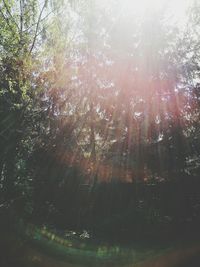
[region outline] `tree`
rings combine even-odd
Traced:
[[[42,21],[44,18],[44,11],[48,2],[46,0],[39,11],[39,2],[35,1],[21,1],[14,3],[11,1],[1,1],[0,20],[1,30],[0,53],[0,75],[1,79],[0,86],[0,133],[1,137],[0,146],[1,164],[0,162],[1,189],[6,200],[10,201],[19,196],[19,192],[24,194],[32,178],[25,177],[27,173],[22,174],[25,169],[26,159],[30,155],[33,144],[33,139],[35,132],[34,121],[39,118],[36,101],[38,92],[41,84],[36,82],[35,71],[37,67],[36,54],[34,50],[37,45],[37,41],[41,38],[40,32],[43,26]]]

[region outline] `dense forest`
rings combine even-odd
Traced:
[[[200,2],[191,1],[181,18],[172,1],[161,1],[151,8],[151,3],[144,9],[139,9],[128,1],[68,0],[0,0],[0,215],[11,214],[38,225],[49,225],[55,229],[81,230],[86,229],[97,236],[116,237],[123,239],[130,236],[136,239],[153,237],[158,239],[184,233],[197,235],[197,231],[200,220],[200,48]]]

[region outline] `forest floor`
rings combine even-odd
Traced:
[[[182,244],[177,245],[172,248],[162,250],[157,252],[154,250],[152,254],[152,249],[141,250],[137,248],[132,247],[132,251],[138,260],[124,264],[123,265],[115,260],[107,262],[102,261],[100,262],[94,260],[88,264],[86,262],[80,263],[80,261],[77,263],[71,263],[65,257],[65,259],[57,257],[51,254],[51,251],[45,250],[45,251],[33,244],[27,240],[24,240],[8,232],[0,232],[0,266],[3,267],[85,267],[89,266],[96,267],[118,267],[122,266],[127,267],[200,267],[200,243],[198,244],[197,242],[181,245]],[[78,255],[79,251],[77,249],[77,257],[81,257]],[[138,259],[138,254],[140,256]],[[76,257],[76,254],[73,256]]]

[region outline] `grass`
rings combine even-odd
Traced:
[[[73,238],[64,238],[47,229],[41,228],[31,225],[25,225],[21,223],[17,228],[18,231],[1,231],[0,246],[1,255],[0,260],[0,266],[5,267],[89,267],[111,266],[114,267],[124,266],[133,267],[139,266],[149,267],[153,266],[172,267],[174,266],[179,267],[192,267],[193,265],[189,264],[188,266],[179,264],[188,261],[192,255],[197,255],[200,251],[200,247],[198,242],[195,244],[189,243],[181,247],[180,244],[173,244],[173,246],[152,247],[148,247],[136,244],[128,247],[117,245],[107,245],[104,243],[91,240],[84,240]]]
[[[33,226],[29,225],[26,229],[24,236],[34,249],[41,251],[55,259],[69,262],[75,264],[81,264],[81,266],[113,266],[117,264],[120,266],[127,264],[133,263],[135,264],[142,261],[156,257],[165,253],[171,249],[169,247],[161,248],[146,248],[139,246],[132,247],[132,248],[123,246],[115,245],[108,245],[91,241],[79,240],[71,238],[65,239],[46,229]]]

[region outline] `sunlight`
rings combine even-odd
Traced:
[[[183,21],[185,16],[185,13],[189,4],[189,1],[191,4],[191,0],[168,0],[170,1],[162,0],[139,0],[141,1],[133,0],[128,0],[124,1],[121,1],[121,5],[123,6],[125,11],[129,13],[129,12],[133,12],[139,16],[143,16],[148,12],[161,12],[162,10],[166,10],[169,12],[170,16],[175,18],[177,22],[178,21]]]
[[[125,7],[130,10],[130,9],[135,11],[136,12],[143,12],[143,11],[148,9],[155,10],[159,10],[160,8],[164,8],[169,6],[173,13],[180,13],[180,11],[185,10],[185,9],[188,5],[188,4],[192,2],[191,0],[167,0],[169,1],[163,0],[139,0],[141,1],[133,0],[126,0],[122,1],[120,0],[119,3],[119,7]]]
[[[144,10],[149,9],[156,9],[162,7],[165,1],[163,0],[150,0],[152,1],[146,0],[142,0],[138,1],[134,0],[126,0],[122,2],[122,5],[124,5],[125,9],[134,10],[134,12],[138,13],[142,13]]]
[[[123,13],[128,16],[133,14],[139,17],[143,17],[146,13],[153,12],[159,12],[163,10],[168,12],[170,17],[173,21],[174,22],[178,23],[180,22],[181,24],[185,22],[185,16],[189,5],[192,4],[193,0],[140,0],[122,0],[114,1],[98,0],[99,4],[105,6],[105,7],[109,5],[110,2],[111,6],[116,5],[118,10],[121,14]]]

